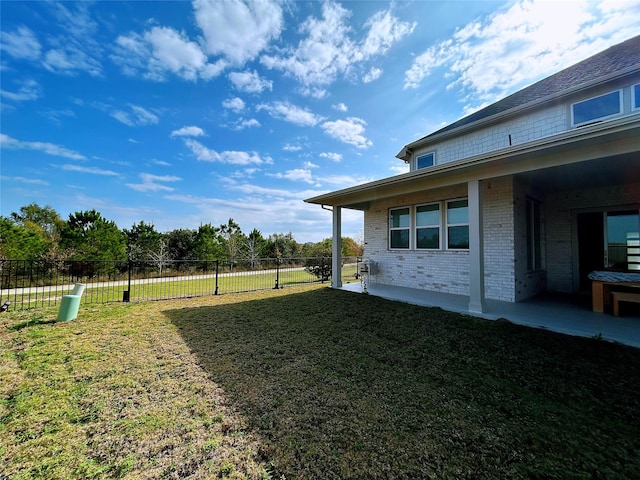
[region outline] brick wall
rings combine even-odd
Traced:
[[[365,244],[364,257],[377,262],[378,272],[370,277],[370,283],[387,284],[464,295],[469,295],[469,251],[459,251],[389,250],[388,245],[388,212],[391,208],[445,200],[467,196],[467,184],[447,188],[437,189],[410,195],[396,197],[375,202],[364,216]],[[485,294],[487,298],[509,301],[514,301],[514,270],[513,247],[514,242],[513,219],[513,181],[511,176],[499,179],[483,182],[485,267]]]
[[[515,302],[514,277],[515,262],[514,255],[514,213],[513,190],[513,178],[509,176],[483,182],[483,211],[485,266],[485,298]]]
[[[478,130],[440,143],[422,150],[417,150],[415,154],[417,156],[428,151],[436,151],[436,164],[442,164],[500,149],[510,147],[509,136],[511,136],[511,145],[518,145],[566,131],[569,127],[570,120],[568,105],[559,104],[520,117],[514,118],[503,123]]]

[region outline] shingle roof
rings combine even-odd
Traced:
[[[640,35],[606,49],[599,53],[508,96],[501,100],[469,115],[421,139],[423,140],[477,121],[547,97],[551,97],[584,84],[588,84],[598,79],[635,66],[640,67]]]

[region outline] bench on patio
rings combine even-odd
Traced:
[[[613,300],[613,312],[614,316],[619,316],[619,303],[621,302],[640,303],[640,293],[628,292],[620,292],[614,291],[616,292],[612,292]]]
[[[592,311],[602,313],[605,309],[611,305],[612,292],[616,291],[635,290],[640,289],[640,273],[604,271],[593,271],[588,276],[592,282]],[[635,292],[631,294],[637,295]]]

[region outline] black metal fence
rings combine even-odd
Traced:
[[[0,260],[0,304],[10,301],[10,309],[21,310],[56,305],[64,295],[71,293],[75,284],[80,283],[86,285],[81,302],[85,304],[96,303],[142,301],[183,298],[281,288],[296,285],[329,281],[331,274],[331,258],[319,257],[315,258],[263,258],[251,260],[199,260],[150,262],[112,261],[90,261]],[[342,277],[345,281],[357,278],[357,257],[343,257]]]

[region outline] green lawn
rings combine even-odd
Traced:
[[[130,478],[442,479],[538,478],[543,479],[640,478],[640,350],[591,339],[575,338],[500,322],[493,322],[316,286],[158,302],[82,306],[78,320],[54,324],[55,310],[0,314],[0,475],[11,479]]]

